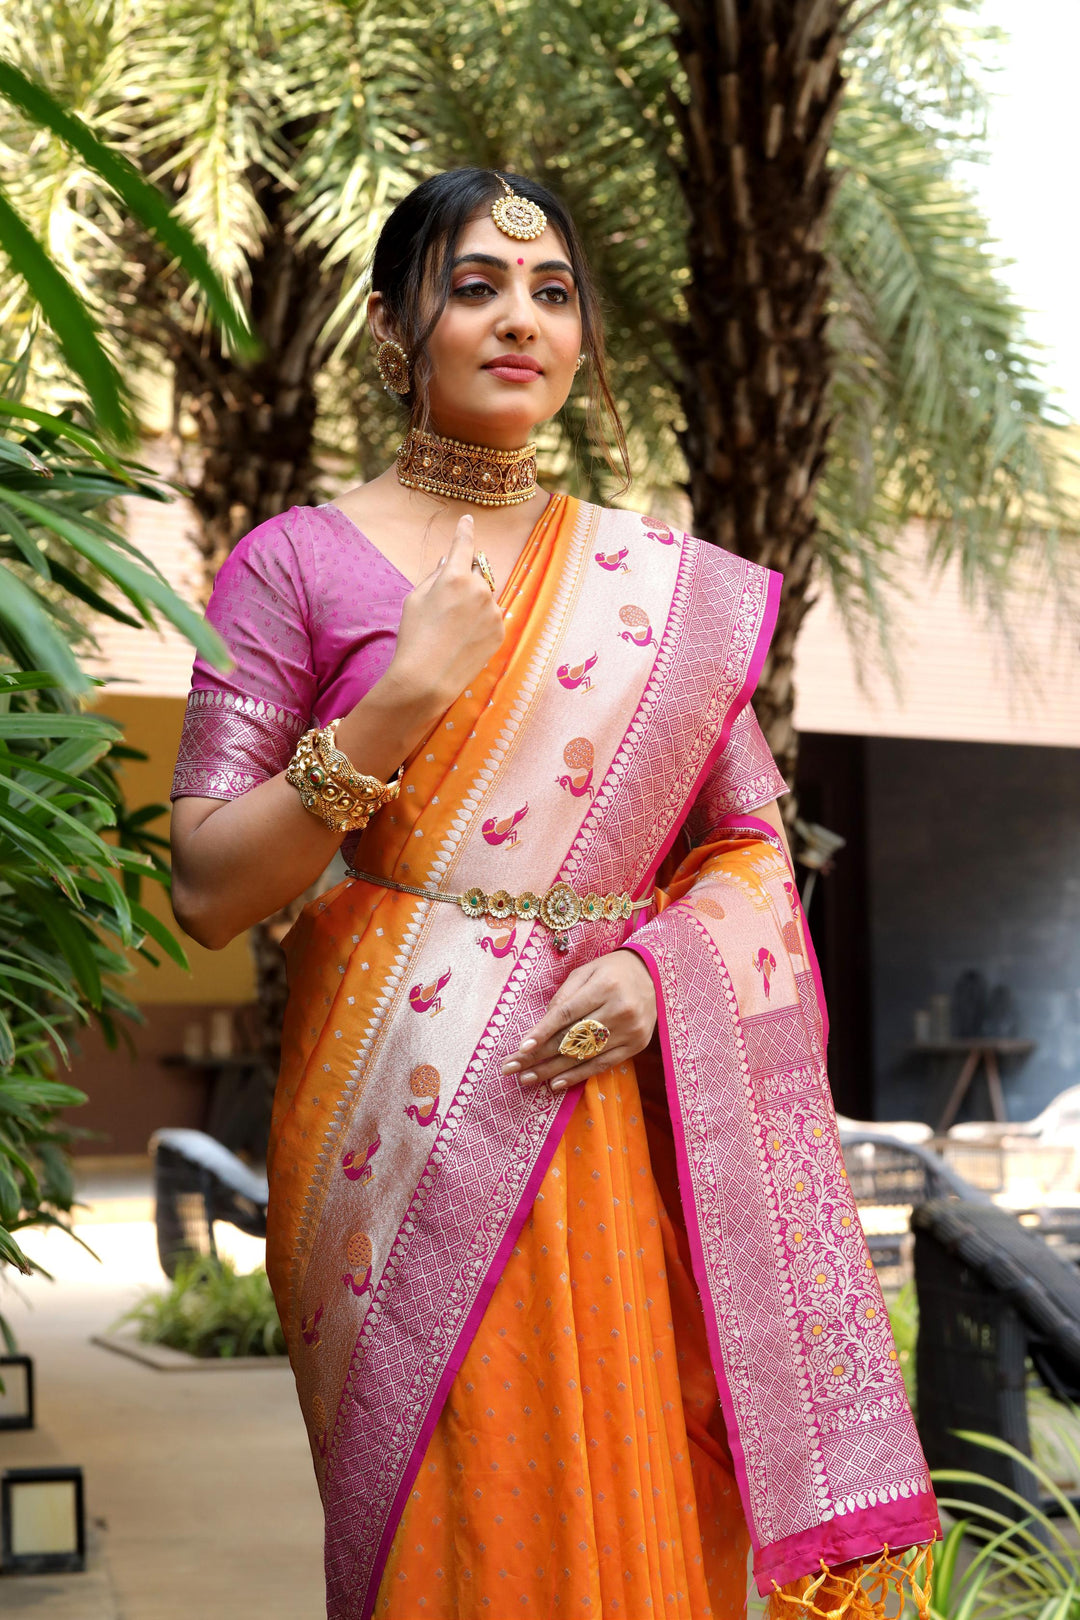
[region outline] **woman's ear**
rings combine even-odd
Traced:
[[[382,294],[378,292],[373,292],[368,295],[367,308],[367,317],[370,332],[376,344],[380,344],[388,339],[393,339],[395,335],[390,322]]]

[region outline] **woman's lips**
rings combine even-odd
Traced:
[[[519,383],[528,382],[542,375],[542,369],[535,362],[512,359],[508,357],[487,364],[482,369],[505,380]]]

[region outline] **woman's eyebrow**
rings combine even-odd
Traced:
[[[455,269],[464,264],[481,264],[505,271],[510,268],[508,261],[497,256],[479,252],[457,256],[452,262],[451,269]],[[552,259],[540,263],[532,267],[532,273],[545,273],[555,271],[568,272],[573,279],[574,274],[572,266],[564,260]]]
[[[452,261],[451,270],[465,263],[476,263],[488,265],[494,268],[505,270],[509,269],[508,261],[493,255],[478,252],[459,256]]]

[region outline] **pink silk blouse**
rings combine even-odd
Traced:
[[[236,666],[225,675],[196,657],[170,798],[197,796],[233,800],[285,768],[303,731],[348,713],[385,673],[393,655],[403,602],[411,583],[344,513],[332,505],[294,507],[254,528],[238,543],[218,573],[206,616],[229,647]],[[701,842],[724,814],[755,810],[787,790],[748,702],[733,721],[729,741],[686,820],[693,843]]]

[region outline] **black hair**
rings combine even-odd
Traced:
[[[580,237],[565,204],[546,186],[512,172],[463,167],[431,176],[406,195],[393,210],[380,233],[371,267],[371,289],[380,294],[394,334],[411,358],[412,387],[405,400],[412,426],[425,427],[429,419],[427,388],[432,368],[426,345],[450,297],[455,248],[467,223],[503,194],[500,175],[516,193],[540,206],[565,245],[576,281],[589,388],[588,425],[610,468],[630,482],[629,460],[625,434],[607,374],[601,306]],[[622,465],[617,467],[610,445],[613,439]]]

